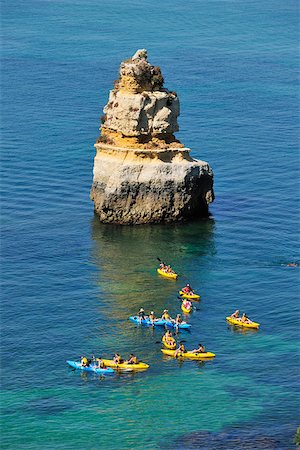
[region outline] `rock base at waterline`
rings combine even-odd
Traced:
[[[91,190],[91,198],[94,202],[94,208],[101,221],[105,223],[136,224],[155,222],[164,222],[181,221],[189,218],[204,217],[208,216],[208,204],[213,201],[213,176],[210,166],[204,161],[194,160],[190,157],[189,150],[185,148],[156,150],[116,148],[96,143],[97,154],[94,163],[94,178]]]

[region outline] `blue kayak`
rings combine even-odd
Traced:
[[[187,323],[181,323],[176,325],[175,323],[169,321],[165,321],[165,326],[169,328],[184,329],[188,330],[189,329],[190,329],[192,325]]]
[[[67,360],[67,364],[72,367],[83,371],[90,372],[97,374],[105,374],[109,375],[114,374],[114,370],[113,369],[108,367],[106,368],[95,368],[97,367],[93,364],[89,365],[88,367],[82,366],[80,362],[78,362]]]
[[[153,322],[149,319],[148,318],[146,319],[141,320],[141,323],[138,316],[132,316],[128,318],[133,322],[147,326],[164,326],[166,322],[165,320],[159,319]]]

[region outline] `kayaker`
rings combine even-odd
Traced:
[[[186,351],[183,343],[181,342],[180,341],[179,347],[175,350],[174,355],[175,359],[177,357],[179,353],[185,353]]]
[[[249,324],[253,322],[247,317],[247,316],[244,312],[241,319],[242,324],[243,323],[249,323]]]
[[[166,271],[166,266],[163,262],[161,263],[160,264],[160,268],[162,271]]]
[[[230,317],[236,319],[240,319],[239,316],[240,311],[238,310],[236,310],[233,314],[232,313]]]
[[[130,356],[129,360],[125,361],[125,364],[138,364],[138,360],[136,356],[134,354],[130,354]]]
[[[163,320],[170,321],[171,319],[170,314],[169,316],[168,311],[166,308],[163,312],[161,319]]]
[[[189,352],[191,353],[205,353],[205,348],[200,342],[198,345],[198,348],[197,348],[193,350]]]
[[[116,364],[120,364],[121,362],[121,358],[119,354],[115,353],[113,359],[114,363]]]
[[[184,308],[188,310],[190,310],[192,306],[192,303],[190,301],[186,300],[184,300],[183,303]]]
[[[172,332],[171,334],[170,330],[167,330],[163,337],[167,342],[172,336]]]
[[[152,324],[157,320],[155,316],[153,311],[151,311],[149,316],[149,320],[153,323]]]
[[[103,362],[101,357],[96,358],[96,361],[98,361],[98,365],[94,368],[100,369],[101,368],[105,369],[106,367],[104,363],[105,362]]]
[[[190,285],[191,284],[186,284],[186,286],[180,290],[182,290],[182,292],[189,294],[193,294],[193,291]]]
[[[175,273],[169,264],[166,268],[166,272],[169,273]]]
[[[147,319],[146,318],[146,316],[143,308],[140,308],[138,315],[140,324],[142,321],[143,320]]]
[[[88,367],[89,363],[88,365],[88,359],[84,356],[82,356],[81,359],[81,365],[84,367]]]
[[[176,342],[172,335],[172,334],[168,329],[167,331],[163,337],[164,340],[165,338],[166,343],[171,345],[175,343]]]
[[[177,314],[175,321],[175,324],[178,325],[182,323],[182,321],[181,314]]]

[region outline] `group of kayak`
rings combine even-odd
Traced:
[[[171,332],[168,329],[162,338],[162,342],[167,350],[163,349],[161,350],[165,355],[172,356],[175,358],[181,358],[198,359],[211,358],[215,357],[215,354],[210,352],[206,352],[204,346],[200,343],[197,345],[199,346],[192,350],[186,350],[183,342],[179,343],[178,347],[177,347],[175,338],[173,337]]]
[[[184,343],[180,342],[177,348],[175,337],[174,339],[171,332],[168,329],[162,338],[162,342],[167,349],[160,350],[166,355],[176,358],[202,359],[215,357],[215,354],[210,352],[206,352],[204,347],[200,342],[197,347],[189,351],[185,349]],[[182,299],[181,308],[184,314],[188,314],[193,310],[192,301],[199,301],[200,297],[191,287],[190,284],[186,284],[179,292]],[[172,319],[168,313],[168,310],[164,310],[161,318],[156,320],[159,321],[164,320],[166,321],[165,325],[172,324],[179,328],[183,324],[190,325],[183,321],[180,314],[177,314],[176,318]],[[160,266],[157,270],[159,274],[168,278],[177,279],[179,275],[169,266],[162,262],[161,261]],[[146,318],[143,314],[144,310],[141,308],[138,315],[139,323],[143,323]],[[154,314],[152,310],[148,318],[154,326],[156,324]]]
[[[194,292],[189,284],[188,284],[179,291],[180,296],[184,299],[181,304],[181,308],[184,314],[188,314],[193,311],[192,301],[197,301],[200,299],[200,295],[199,295]],[[227,317],[226,316],[226,320],[233,325],[241,327],[257,329],[259,328],[260,324],[253,321],[249,319],[245,313],[243,313],[242,317],[239,317],[240,311],[236,310],[231,316]],[[160,267],[157,271],[164,276],[168,276],[169,274],[176,275],[176,280],[178,276],[175,272],[170,266],[165,264],[161,262]]]
[[[192,326],[186,323],[182,318],[180,313],[176,315],[175,319],[170,316],[168,310],[164,309],[161,317],[157,318],[152,310],[147,316],[143,308],[140,308],[138,314],[129,318],[132,321],[138,324],[146,325],[151,326],[168,326],[176,328],[188,328]]]
[[[149,365],[139,361],[137,357],[132,353],[127,360],[122,359],[119,354],[115,353],[113,359],[105,359],[100,357],[96,358],[93,355],[91,359],[86,358],[86,356],[82,356],[80,363],[72,361],[67,361],[68,364],[75,369],[78,369],[89,372],[93,372],[97,374],[111,374],[115,373],[115,370],[120,371],[129,371],[144,370],[149,368]]]
[[[99,374],[113,374],[115,370],[122,371],[131,371],[148,369],[149,365],[138,360],[138,359],[132,352],[127,360],[123,360],[119,354],[115,353],[112,359],[94,358],[88,359],[84,356],[81,357],[81,361],[77,362],[68,360],[67,362],[72,368]],[[175,339],[172,335],[171,331],[167,329],[162,338],[162,342],[165,348],[161,349],[164,354],[175,358],[202,359],[214,358],[216,355],[211,352],[207,352],[200,342],[196,348],[190,350],[186,350],[183,341],[179,342],[178,347]],[[166,328],[173,328],[177,331],[183,329],[188,329],[192,326],[182,319],[181,314],[177,314],[175,319],[171,317],[167,309],[163,310],[161,317],[156,317],[153,310],[147,316],[143,308],[140,308],[138,314],[129,318],[132,321],[140,325],[153,326],[163,326]],[[200,297],[188,284],[179,291],[182,300],[181,309],[185,314],[189,314],[193,310],[192,301],[199,301]],[[249,319],[244,312],[240,318],[240,311],[237,310],[225,319],[233,325],[242,327],[259,329],[259,324]],[[168,278],[177,279],[178,275],[170,266],[161,262],[157,272],[161,275]]]

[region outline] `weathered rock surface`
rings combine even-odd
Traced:
[[[179,130],[177,119],[179,112],[179,102],[177,96],[168,92],[160,91],[138,93],[134,94],[130,93],[125,94],[121,91],[111,91],[108,103],[103,110],[106,115],[104,124],[102,128],[106,128],[120,132],[126,136],[134,136],[154,134],[172,134]]]
[[[94,177],[91,192],[91,198],[94,202],[95,211],[102,222],[127,224],[181,220],[208,214],[208,205],[213,199],[213,174],[207,162],[192,159],[187,148],[176,139],[173,133],[178,130],[179,101],[176,93],[163,88],[163,79],[160,69],[149,64],[147,60],[147,50],[137,50],[132,58],[122,63],[120,67],[120,78],[115,83],[115,87],[110,93],[108,102],[104,109],[105,114],[102,118],[101,135],[95,146],[97,152],[94,162]]]

